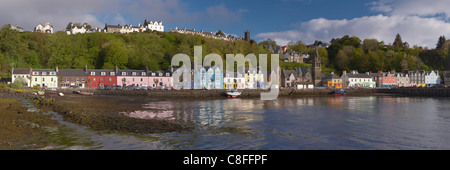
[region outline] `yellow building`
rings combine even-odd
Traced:
[[[254,70],[250,71],[248,68],[245,73],[245,88],[251,89],[262,88],[264,83],[264,76],[260,70]]]

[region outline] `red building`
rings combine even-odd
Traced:
[[[90,88],[95,88],[106,87],[108,84],[110,87],[117,86],[117,78],[116,73],[117,75],[117,69],[115,70],[99,70],[93,69],[95,70],[88,70],[87,73],[88,74],[87,79],[87,87]]]

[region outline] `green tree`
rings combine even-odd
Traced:
[[[104,57],[105,66],[111,67],[111,65],[113,66],[117,66],[120,68],[124,69],[126,64],[128,63],[128,55],[126,52],[126,48],[122,42],[118,41],[114,41],[106,48]]]
[[[446,41],[446,39],[444,35],[442,36],[440,36],[438,41],[436,45],[436,49],[442,49],[443,48]]]
[[[393,47],[398,50],[399,49],[403,48],[403,42],[401,38],[400,34],[397,34],[393,43]]]
[[[216,33],[216,36],[223,36],[224,38],[225,35],[223,31],[222,30],[218,30]]]

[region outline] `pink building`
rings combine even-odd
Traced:
[[[117,76],[117,85],[121,85],[123,87],[130,86],[128,85],[141,86],[148,86],[149,84],[149,79],[147,71],[143,70],[119,70]]]
[[[389,72],[387,73],[383,73],[381,79],[382,88],[383,87],[395,87],[399,86],[397,84],[397,77],[392,74]]]
[[[148,86],[152,86],[150,87],[155,88],[162,86],[171,87],[173,87],[173,79],[171,73],[172,72],[158,71],[149,71],[148,74]]]

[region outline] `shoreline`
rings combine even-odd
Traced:
[[[57,91],[66,94],[71,94],[75,91],[81,91],[93,93],[94,96],[139,96],[159,98],[200,98],[211,97],[215,98],[226,97],[226,90],[222,89],[200,90],[110,90],[88,89],[60,89]],[[379,96],[379,95],[415,97],[415,96],[432,97],[450,97],[450,88],[394,88],[392,89],[345,89],[347,93],[346,96]],[[337,89],[280,89],[278,97],[293,96],[299,97],[304,96],[332,96],[331,92]],[[256,89],[241,89],[242,94],[238,98],[260,98],[261,94],[270,92],[270,90]]]

